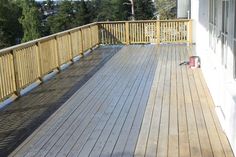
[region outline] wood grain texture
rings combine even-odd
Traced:
[[[81,88],[86,81],[93,76],[93,74],[105,64],[117,51],[121,49],[121,46],[115,46],[109,47],[101,46],[90,53],[79,60],[63,71],[62,71],[51,79],[46,82],[25,95],[21,98],[17,100],[10,105],[0,110],[0,156],[7,156],[7,154],[15,148],[27,137],[43,122],[54,112],[80,88]]]
[[[218,156],[222,157],[233,156],[232,151],[225,135],[220,126],[214,110],[214,105],[208,91],[200,69],[192,69],[186,66],[179,66],[180,62],[188,59],[190,55],[194,52],[194,47],[188,47],[184,45],[130,45],[123,48],[79,90],[54,114],[24,142],[9,156],[72,156],[70,157],[79,156],[83,157],[90,156],[96,156],[105,157],[109,156],[120,157],[129,157],[134,156],[141,157],[203,157]],[[133,23],[133,27],[139,28]]]

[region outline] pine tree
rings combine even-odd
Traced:
[[[52,34],[55,33],[69,29],[73,27],[74,27],[74,19],[73,6],[71,1],[65,0],[60,3],[59,6],[58,13],[56,15],[48,17],[47,21],[48,21],[47,23],[50,28],[50,31]]]
[[[130,1],[128,0],[116,0],[115,5],[115,11],[114,9],[115,19],[113,19],[119,21],[122,20],[128,20],[131,16],[131,8]]]
[[[22,37],[22,29],[20,24],[18,21],[18,19],[21,14],[20,8],[12,1],[6,0],[0,0],[0,39],[0,48],[2,48],[14,45],[15,44],[17,44],[17,40]]]
[[[159,15],[161,20],[171,19],[176,18],[176,12],[173,12],[172,9],[175,8],[176,8],[176,1],[174,0],[156,0],[157,11]]]
[[[24,33],[24,35],[22,41],[23,42],[24,42],[35,39],[39,38],[41,36],[40,33],[40,21],[39,12],[36,6],[36,4],[34,0],[22,0],[18,2],[20,3],[19,4],[22,9],[22,16],[19,20],[22,25]]]
[[[149,20],[153,18],[155,10],[154,6],[154,2],[153,4],[152,0],[136,0],[135,2],[134,0],[135,12],[135,19],[138,20]]]
[[[52,10],[54,8],[54,4],[52,0],[47,0],[46,3],[46,9],[48,10]]]
[[[114,15],[115,5],[114,6],[115,2],[114,0],[101,0],[100,2],[100,6],[98,7],[97,14],[97,20],[100,21],[108,21],[106,20],[113,21],[115,18],[115,13]]]
[[[84,0],[81,0],[81,2],[79,4],[78,10],[76,14],[75,20],[78,27],[79,26],[84,25],[90,23],[90,13],[86,4]]]
[[[92,0],[91,3],[88,3],[90,7],[89,12],[90,10],[90,16],[93,20],[90,21],[97,21],[118,20],[116,21],[123,20],[127,20],[130,18],[131,14],[131,10],[130,1],[128,0]]]

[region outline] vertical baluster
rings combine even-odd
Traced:
[[[125,25],[126,39],[126,44],[129,45],[130,44],[130,40],[129,36],[130,32],[129,27],[129,22],[126,22]]]
[[[160,44],[160,35],[161,37],[160,30],[161,27],[160,26],[160,21],[156,21],[156,36],[157,42],[156,40],[157,44]]]
[[[189,20],[188,25],[188,29],[187,27],[188,33],[188,43],[191,44],[192,44],[192,20]]]

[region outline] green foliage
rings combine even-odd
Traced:
[[[115,8],[114,4],[114,0],[101,0],[101,2],[98,7],[97,14],[97,20],[100,21],[114,20],[115,18],[114,12]]]
[[[40,32],[40,18],[38,9],[34,0],[20,0],[19,3],[19,5],[22,9],[22,15],[20,19],[19,20],[22,25],[24,33],[24,35],[22,41],[23,42],[25,42],[31,40],[36,39],[40,37],[41,37]]]
[[[8,46],[15,44],[17,40],[22,39],[22,42],[32,40],[37,38],[73,28],[78,26],[87,24],[91,22],[98,21],[114,21],[127,20],[131,19],[131,4],[130,0],[82,0],[78,1],[70,0],[61,0],[56,7],[53,0],[47,0],[41,3],[36,3],[35,0],[0,0],[0,48]],[[138,20],[152,19],[155,9],[152,0],[134,0],[134,5],[135,19]],[[48,10],[48,15],[43,13]],[[155,0],[158,1],[169,1],[167,0]],[[161,9],[158,10],[162,13]]]
[[[90,11],[94,13],[93,20],[91,21],[105,21],[110,20],[108,21],[121,20],[128,20],[131,15],[131,6],[129,5],[130,1],[128,0],[93,0],[92,2],[92,6],[94,6]]]
[[[153,18],[155,9],[152,0],[136,0],[135,2],[134,0],[135,10],[135,19],[138,20],[149,20]]]
[[[122,20],[128,20],[130,18],[131,14],[131,8],[130,4],[129,6],[130,2],[129,0],[116,0],[115,2],[115,6],[116,6],[114,11],[115,17],[114,21],[115,20],[117,21]]]
[[[78,9],[75,16],[75,20],[76,26],[79,26],[84,25],[90,23],[90,13],[86,4],[84,0],[80,0],[82,1],[79,3]]]
[[[176,13],[171,10],[174,8],[176,8],[176,1],[172,0],[156,0],[157,8],[157,10],[159,14],[160,19],[163,20],[176,18]]]
[[[48,17],[47,20],[48,21],[47,23],[50,28],[50,32],[52,33],[56,33],[62,31],[72,28],[74,25],[74,19],[73,6],[71,1],[65,0],[64,1],[63,0],[59,6],[58,13],[56,15]]]
[[[18,21],[19,16],[21,15],[21,11],[19,7],[12,1],[6,0],[0,0],[0,39],[0,48],[8,47],[17,43],[17,39],[21,38],[22,34],[21,26],[19,22]]]
[[[51,0],[46,0],[46,9],[48,10],[52,10],[54,8],[53,3],[53,1]]]

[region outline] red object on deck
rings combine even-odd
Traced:
[[[189,59],[189,67],[192,68],[200,68],[200,57],[198,56],[191,56]]]

